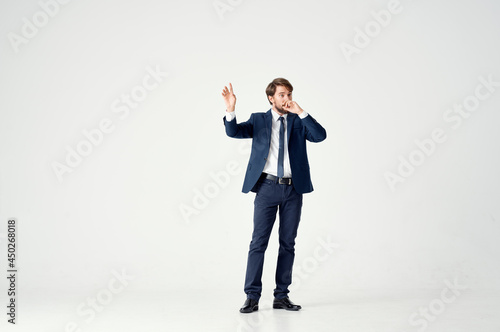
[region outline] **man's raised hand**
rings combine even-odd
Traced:
[[[222,94],[226,107],[227,112],[233,112],[235,109],[236,97],[234,93],[233,92],[233,88],[231,83],[229,83],[230,90],[225,86],[222,92]]]

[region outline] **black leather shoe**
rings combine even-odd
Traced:
[[[240,312],[243,313],[250,313],[258,310],[258,302],[259,301],[248,298],[247,298],[244,304],[240,309]]]
[[[294,304],[287,296],[286,298],[280,299],[274,299],[273,306],[274,309],[283,309],[291,311],[297,311],[301,309],[301,306],[299,305]]]

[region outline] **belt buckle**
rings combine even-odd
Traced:
[[[279,184],[284,184],[289,185],[289,183],[290,179],[279,178],[278,181]]]

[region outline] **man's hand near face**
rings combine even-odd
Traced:
[[[285,101],[284,103],[283,101],[282,107],[285,111],[299,115],[303,112],[303,109],[294,101]]]

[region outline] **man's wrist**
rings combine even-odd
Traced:
[[[226,110],[226,120],[228,121],[232,121],[235,117],[235,112],[234,110],[230,112]]]
[[[302,112],[300,113],[298,113],[298,115],[301,119],[305,118],[308,114],[307,112],[302,110]]]

